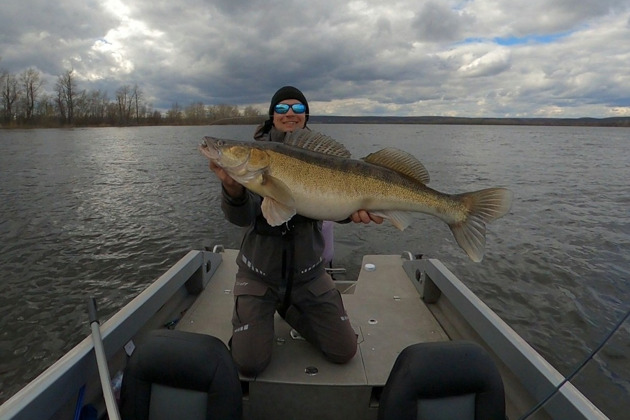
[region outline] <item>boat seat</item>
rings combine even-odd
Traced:
[[[149,332],[137,346],[124,372],[121,393],[121,416],[123,420],[210,419],[242,419],[242,390],[238,374],[229,352],[223,342],[213,336],[182,331],[162,329]]]
[[[378,414],[378,420],[442,420],[505,420],[505,397],[502,379],[495,364],[486,351],[475,343],[464,341],[451,341],[447,342],[431,342],[415,344],[404,349],[397,358],[381,395]]]

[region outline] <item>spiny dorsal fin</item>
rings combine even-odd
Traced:
[[[412,155],[404,151],[394,148],[386,148],[370,154],[362,159],[366,162],[379,166],[387,168],[425,184],[429,184],[430,178],[429,173],[419,160]]]
[[[284,142],[285,144],[324,154],[347,158],[351,157],[350,152],[340,143],[330,137],[320,133],[304,129],[299,129],[287,135]]]

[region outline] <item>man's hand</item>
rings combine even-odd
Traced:
[[[237,198],[242,197],[245,192],[245,188],[240,184],[230,177],[230,175],[213,161],[210,161],[210,168],[217,176],[220,179],[225,190],[228,195],[233,198]]]
[[[353,222],[358,223],[362,223],[367,224],[371,222],[378,224],[382,224],[384,219],[379,216],[373,215],[364,210],[360,210],[350,215],[350,218]]]

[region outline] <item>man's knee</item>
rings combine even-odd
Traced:
[[[232,357],[240,373],[249,376],[254,376],[262,372],[270,363],[272,350],[268,340],[257,340],[258,337],[240,331],[236,331],[230,341]]]
[[[353,340],[349,340],[342,346],[332,349],[323,349],[323,352],[326,358],[334,363],[343,364],[347,363],[356,355],[357,347],[356,336]]]
[[[263,372],[269,364],[271,357],[264,358],[259,358],[257,357],[253,358],[249,357],[239,358],[235,357],[233,353],[233,358],[238,369],[240,373],[246,376],[255,376]]]

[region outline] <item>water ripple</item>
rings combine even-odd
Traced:
[[[195,148],[203,134],[249,140],[253,127],[205,127],[0,131],[0,402],[6,399],[89,333],[84,299],[96,295],[103,318],[109,317],[191,249],[218,243],[238,248],[241,230],[226,223],[219,208],[219,185]],[[486,256],[481,264],[471,263],[457,246],[446,226],[420,214],[402,234],[390,226],[336,225],[336,265],[347,267],[349,278],[356,278],[363,254],[381,253],[398,254],[404,250],[440,258],[447,266],[561,372],[568,374],[599,342],[630,304],[630,226],[626,220],[630,201],[627,130],[554,127],[513,127],[326,125],[313,127],[344,142],[356,158],[386,146],[394,146],[419,156],[431,174],[431,186],[443,192],[456,193],[497,185],[508,186],[516,193],[511,213],[489,227]],[[630,399],[630,326],[625,325],[577,379],[575,384],[613,419],[625,416],[622,402]]]

